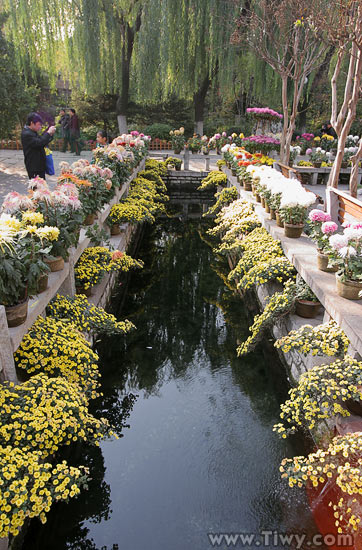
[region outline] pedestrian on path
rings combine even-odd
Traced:
[[[81,152],[81,149],[79,141],[80,135],[80,125],[78,117],[76,113],[75,109],[71,108],[69,111],[70,117],[70,134],[71,152],[72,152],[79,156]]]
[[[46,153],[44,149],[53,138],[56,128],[55,126],[50,126],[47,131],[40,135],[38,135],[43,123],[41,116],[37,113],[32,112],[28,115],[26,123],[21,134],[21,140],[23,149],[25,166],[30,180],[37,176],[45,179],[46,161]]]
[[[63,145],[62,152],[64,153],[66,152],[68,148],[68,143],[71,150],[70,133],[70,115],[63,109],[61,109],[59,113],[60,119],[59,121],[61,137],[63,138]]]

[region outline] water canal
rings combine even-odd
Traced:
[[[24,550],[96,549],[149,550],[211,550],[208,533],[259,533],[263,531],[304,532],[312,536],[317,532],[304,493],[299,490],[293,491],[280,479],[279,464],[283,457],[305,453],[305,444],[301,440],[282,441],[272,431],[273,424],[278,421],[279,404],[285,399],[288,387],[283,369],[267,340],[246,358],[236,358],[237,339],[246,335],[249,319],[242,301],[229,290],[215,271],[221,269],[210,248],[199,236],[203,229],[197,222],[168,221],[163,225],[147,228],[137,254],[145,263],[145,269],[131,277],[123,303],[121,290],[113,303],[122,303],[122,318],[127,317],[135,323],[137,330],[124,337],[110,338],[97,344],[102,360],[103,396],[95,405],[95,414],[107,416],[123,437],[103,442],[100,448],[76,447],[66,453],[74,462],[88,465],[93,479],[79,499],[53,507],[44,526],[33,520],[23,546]],[[274,548],[293,548],[277,544]]]

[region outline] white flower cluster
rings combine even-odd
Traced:
[[[271,192],[271,195],[281,194],[280,208],[286,207],[301,206],[308,208],[317,200],[315,194],[304,189],[301,183],[296,179],[287,178],[281,173],[269,166],[253,166],[251,165],[247,167],[247,171],[251,173],[254,178],[259,177],[261,185]]]

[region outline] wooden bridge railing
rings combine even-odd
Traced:
[[[327,211],[331,216],[332,220],[341,224],[346,221],[362,221],[362,202],[358,199],[352,197],[347,193],[331,187],[326,187]]]

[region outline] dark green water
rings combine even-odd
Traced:
[[[123,338],[113,338],[100,342],[104,389],[104,397],[95,404],[95,414],[107,416],[124,437],[102,443],[100,448],[75,447],[68,454],[74,463],[88,464],[93,477],[89,489],[78,499],[54,507],[45,526],[33,521],[23,548],[27,550],[93,549],[152,550],[211,550],[207,533],[279,531],[317,533],[303,492],[292,491],[280,480],[279,465],[282,457],[305,452],[302,441],[282,442],[272,431],[273,424],[278,421],[279,405],[286,397],[288,387],[283,370],[269,342],[265,340],[256,352],[242,359],[236,358],[237,339],[246,336],[250,322],[241,300],[228,290],[215,271],[222,267],[199,235],[201,227],[194,223],[169,222],[163,226],[147,229],[137,256],[145,260],[145,270],[132,275],[121,314],[136,323],[137,330]],[[132,406],[124,397],[130,393],[139,395]],[[123,428],[128,421],[130,428]]]

